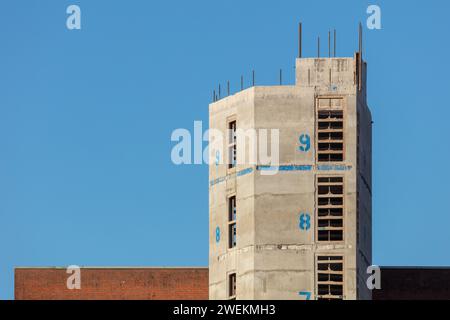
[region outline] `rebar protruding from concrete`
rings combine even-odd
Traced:
[[[359,51],[361,59],[362,61],[363,55],[363,31],[362,24],[360,21],[359,26]]]
[[[317,57],[320,58],[320,35],[317,40]]]
[[[336,29],[334,29],[334,57],[336,57],[336,46],[337,34]]]
[[[328,36],[328,57],[331,58],[331,32],[329,29]]]
[[[298,44],[299,46],[298,51],[299,49],[298,57],[301,58],[302,58],[302,24],[300,21],[299,26],[298,34],[299,40]]]
[[[359,65],[358,84],[358,88],[360,92],[362,89],[362,76],[363,56],[363,33],[362,24],[360,21],[359,26],[359,51],[358,51],[359,59],[358,63]]]

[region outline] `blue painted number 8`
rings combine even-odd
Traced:
[[[300,217],[300,221],[299,226],[301,230],[309,230],[311,226],[310,219],[310,215],[308,214],[302,213]]]
[[[215,234],[216,239],[216,243],[218,243],[220,240],[220,229],[218,226],[216,229],[216,236]]]
[[[306,134],[303,134],[299,137],[299,141],[301,145],[299,148],[299,150],[303,152],[307,152],[310,150],[311,146],[311,141],[310,136]]]

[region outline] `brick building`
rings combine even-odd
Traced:
[[[373,290],[372,297],[373,300],[450,300],[450,267],[381,267],[381,290]]]
[[[208,268],[106,268],[81,268],[81,290],[68,290],[66,284],[67,279],[70,275],[66,273],[66,268],[15,268],[15,300],[22,300],[208,300]],[[373,291],[372,296],[373,300],[450,300],[450,268],[412,267],[381,267],[381,281],[382,289]]]
[[[69,290],[66,285],[69,275],[64,268],[15,268],[15,300],[22,300],[204,300],[208,299],[208,268],[120,268],[104,267],[92,268],[81,268],[81,290]]]

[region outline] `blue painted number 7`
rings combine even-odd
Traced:
[[[310,300],[311,298],[311,292],[299,292],[300,297],[301,296],[305,296],[307,298],[304,300]]]

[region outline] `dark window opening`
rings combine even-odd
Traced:
[[[343,177],[317,177],[317,191],[316,202],[318,207],[317,210],[317,222],[316,226],[317,232],[317,242],[339,242],[344,240],[344,190]]]
[[[235,221],[236,219],[236,198],[237,197],[233,196],[229,198],[229,204],[228,208],[229,212],[229,221]]]
[[[319,151],[343,151],[343,143],[320,143],[319,141],[318,147]]]
[[[229,134],[228,151],[228,166],[230,169],[235,167],[236,165],[237,149],[236,126],[236,121],[230,121],[228,125]]]
[[[318,156],[318,161],[321,162],[342,162],[343,160],[343,155],[341,154],[331,154],[319,153]]]
[[[343,273],[343,256],[318,256],[317,259],[317,300],[342,300],[344,297],[343,282],[344,284]]]
[[[317,110],[317,162],[340,162],[344,161],[344,115],[342,110]],[[319,108],[323,107],[328,108],[335,105],[342,107],[341,99],[329,99],[331,104],[320,105],[323,99],[319,99]]]
[[[237,243],[237,236],[236,231],[237,233],[236,224],[237,223],[231,223],[233,224],[229,224],[229,248],[235,248]]]
[[[236,296],[236,273],[233,273],[229,275],[228,283],[229,291],[228,293],[229,297],[230,300],[234,300]]]
[[[236,198],[237,197],[233,196],[228,199],[228,245],[230,249],[235,248],[237,243],[237,234],[236,221],[237,213],[236,202]]]

